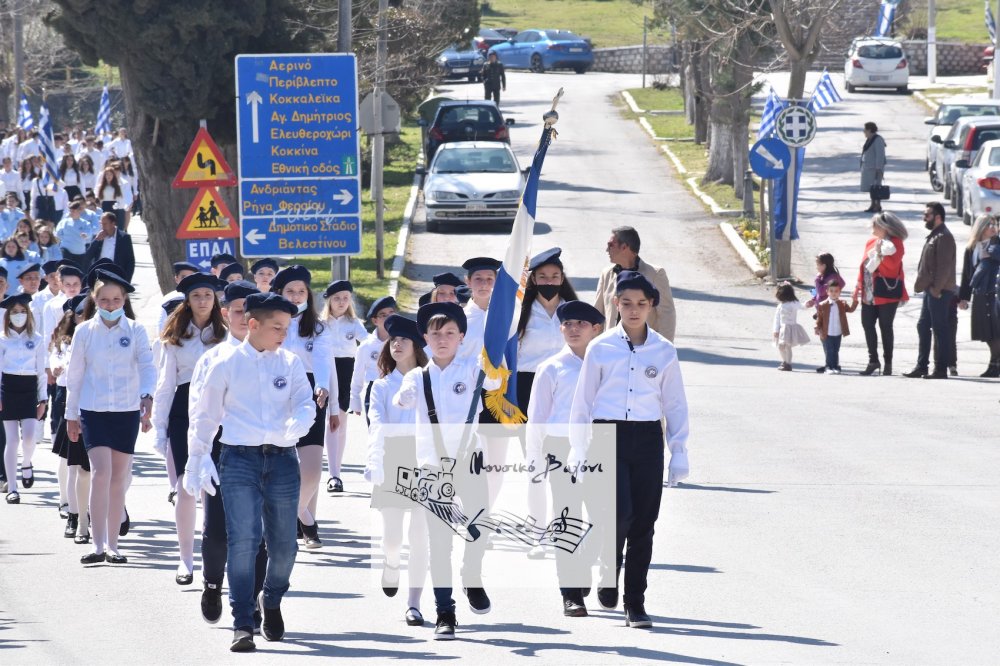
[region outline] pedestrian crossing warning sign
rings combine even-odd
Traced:
[[[181,224],[176,233],[177,239],[223,238],[236,238],[240,235],[238,223],[221,197],[217,188],[209,187],[199,189]]]
[[[198,131],[180,168],[172,184],[173,188],[185,188],[219,186],[234,186],[237,182],[235,174],[224,158],[218,146],[209,134],[206,128],[202,127]]]

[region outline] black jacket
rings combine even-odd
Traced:
[[[481,72],[482,81],[487,88],[498,89],[506,86],[505,70],[503,64],[498,61],[496,62],[488,62],[483,65]]]
[[[135,260],[133,247],[130,235],[120,230],[116,230],[116,243],[113,260],[116,264],[122,268],[125,279],[131,282],[135,268]],[[104,241],[98,240],[92,243],[88,249],[87,254],[88,260],[91,265],[101,257]]]

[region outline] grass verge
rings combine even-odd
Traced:
[[[630,0],[484,0],[481,4],[481,27],[507,27],[519,30],[534,29],[559,29],[568,30],[590,39],[594,48],[641,45],[643,34],[643,14],[652,18],[652,7],[647,4],[639,4]],[[649,44],[670,44],[669,32],[660,34],[650,30],[646,39]]]
[[[754,254],[763,267],[769,267],[770,259],[770,253],[768,249],[762,246],[760,238],[760,224],[758,219],[742,217],[732,222],[735,228],[749,248]]]
[[[938,41],[945,42],[976,43],[988,43],[989,39],[984,20],[984,4],[982,0],[936,0],[936,36]],[[910,17],[910,25],[897,31],[904,35],[911,27],[926,28],[928,24],[927,15],[927,3],[915,2]],[[996,0],[990,0],[992,7],[996,10]]]

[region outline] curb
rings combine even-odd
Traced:
[[[636,103],[634,99],[631,95],[627,90],[622,90],[621,95],[629,107],[631,111],[637,114],[642,114],[646,112],[639,107]]]
[[[397,240],[397,244],[389,276],[388,294],[394,298],[398,296],[399,279],[405,267],[405,257],[413,215],[415,211],[421,176],[415,173],[407,203],[404,209],[403,219]],[[417,160],[417,165],[423,164],[423,155],[422,150]]]
[[[683,165],[672,151],[665,145],[659,146],[666,156],[670,159],[678,173],[681,175],[688,173],[687,169]]]
[[[924,105],[930,110],[933,111],[937,108],[930,99],[921,92],[916,90],[912,92],[912,97],[915,98]]]
[[[638,120],[641,126],[653,140],[659,141],[664,140],[657,136],[655,131],[645,117],[640,117]]]
[[[740,257],[747,266],[756,277],[764,277],[769,273],[768,269],[764,268],[755,255],[749,248],[731,223],[723,221],[719,223],[719,227],[723,234]]]
[[[719,216],[730,217],[738,217],[742,215],[742,211],[731,210],[720,207],[710,196],[705,193],[698,187],[696,178],[692,177],[685,181],[697,197],[710,208],[712,213]]]

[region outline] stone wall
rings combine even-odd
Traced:
[[[592,71],[619,73],[642,73],[643,46],[633,46],[610,48],[599,48],[593,50],[594,60]],[[647,46],[647,73],[651,75],[669,73],[673,68],[672,46]]]
[[[947,43],[937,42],[937,75],[970,75],[983,73],[982,60],[983,52],[987,44],[973,44]],[[925,40],[901,42],[910,62],[910,73],[914,75],[927,75],[927,50]]]

